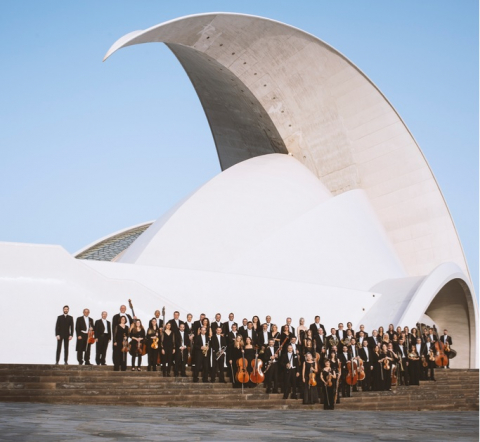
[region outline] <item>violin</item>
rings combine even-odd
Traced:
[[[358,358],[358,379],[359,381],[363,381],[365,378],[365,373],[363,361],[361,358]]]
[[[386,355],[383,362],[383,368],[386,370],[390,370],[390,362]]]
[[[88,333],[87,344],[94,344],[95,342],[94,330],[91,326],[90,329]]]
[[[332,382],[332,375],[330,372],[327,377],[327,379],[326,383],[327,387],[332,387],[333,383]]]
[[[317,384],[315,377],[316,377],[314,371],[313,372],[313,367],[314,366],[310,367],[309,380],[309,385],[313,387],[315,387]]]
[[[156,336],[152,338],[151,348],[154,349],[158,349],[158,340],[160,339]]]
[[[255,358],[251,363],[253,370],[250,376],[250,380],[255,383],[258,384],[264,382],[265,376],[262,371],[263,362],[259,359],[258,358],[258,345],[256,345],[255,348],[256,349]]]
[[[237,381],[243,384],[249,382],[249,375],[246,368],[247,366],[247,360],[243,357],[244,353],[244,350],[242,350],[242,357],[236,360],[237,368],[237,372],[236,377]]]
[[[356,360],[352,359],[351,360],[347,362],[347,367],[348,373],[346,377],[346,381],[348,385],[355,385],[358,381],[358,375],[357,364]]]
[[[122,347],[121,352],[125,353],[129,352],[130,348],[129,344],[128,343],[128,339],[126,335],[127,334],[124,334],[123,343]]]

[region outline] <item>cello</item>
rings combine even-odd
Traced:
[[[433,326],[434,331],[437,336],[437,339],[434,345],[435,351],[435,364],[439,367],[444,367],[448,365],[448,358],[444,351],[444,344],[438,338],[438,334],[435,326]]]
[[[242,393],[243,391],[243,384],[249,382],[249,375],[246,368],[247,366],[247,361],[244,356],[244,351],[242,348],[242,357],[238,359],[237,359],[236,363],[237,365],[237,369],[236,380],[240,383],[242,384]]]
[[[351,386],[355,385],[358,381],[358,375],[357,364],[356,360],[352,359],[351,360],[347,362],[347,367],[348,373],[346,376],[346,383]]]
[[[250,380],[256,384],[259,384],[265,381],[265,376],[262,371],[263,362],[262,360],[258,358],[258,345],[256,345],[255,348],[256,349],[255,358],[251,363],[253,370],[250,376]]]

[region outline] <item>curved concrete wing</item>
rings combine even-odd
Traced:
[[[443,262],[453,261],[468,275],[468,270],[460,242],[446,204],[430,168],[411,134],[395,110],[378,89],[358,68],[335,49],[310,34],[282,23],[263,18],[238,14],[212,13],[185,17],[129,34],[117,41],[108,52],[105,59],[121,47],[150,42],[164,42],[175,54],[189,75],[205,110],[215,141],[221,165],[225,169],[243,160],[268,153],[291,153],[317,176],[334,196],[354,189],[363,189],[410,276],[426,275]]]

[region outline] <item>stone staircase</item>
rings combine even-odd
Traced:
[[[143,406],[170,406],[220,408],[265,409],[323,409],[323,405],[303,405],[301,400],[283,400],[281,394],[266,394],[264,388],[245,388],[243,394],[241,389],[233,389],[230,383],[194,383],[189,372],[186,378],[163,377],[160,372],[114,372],[111,366],[73,366],[0,364],[0,402],[35,402],[57,404],[134,405]],[[443,370],[437,369],[436,374],[437,382],[422,381],[420,386],[394,387],[392,392],[361,392],[353,393],[351,398],[343,398],[336,408],[343,410],[479,410],[479,370]]]

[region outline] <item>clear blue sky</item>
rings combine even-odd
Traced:
[[[163,44],[153,44],[124,49],[103,64],[102,59],[109,47],[122,35],[188,14],[221,11],[240,12],[272,18],[303,29],[326,41],[349,58],[373,80],[399,112],[421,147],[441,187],[459,232],[478,295],[478,214],[479,208],[478,179],[478,2],[474,0],[456,2],[440,0],[265,1],[132,1],[19,1],[0,2],[0,240],[62,245],[72,253],[100,237],[129,226],[156,218],[186,194],[220,172],[213,141],[206,119],[194,90],[176,59]]]

